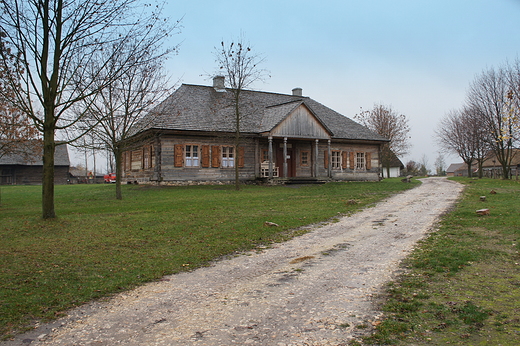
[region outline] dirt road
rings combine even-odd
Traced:
[[[343,345],[354,336],[359,334],[382,314],[375,310],[372,298],[398,270],[398,264],[409,252],[417,241],[431,229],[439,216],[453,205],[462,189],[460,185],[442,178],[428,178],[418,187],[388,199],[374,207],[319,228],[285,243],[277,244],[261,252],[250,253],[187,273],[166,277],[163,281],[149,284],[127,293],[119,295],[107,302],[98,302],[73,310],[69,316],[2,345],[227,345]]]

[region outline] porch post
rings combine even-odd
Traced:
[[[318,177],[318,163],[319,145],[319,140],[317,139],[315,139],[315,143],[314,158],[314,177]]]
[[[328,149],[327,147],[328,153],[328,177],[330,178],[332,177],[331,166],[332,161],[331,154],[331,141],[329,138],[328,143]]]
[[[268,152],[269,168],[268,166],[269,172],[269,178],[273,178],[273,151],[272,140],[273,140],[272,136],[269,136],[268,139]]]
[[[283,168],[284,178],[287,178],[288,171],[287,158],[287,137],[284,137],[283,141],[283,156],[284,154]]]

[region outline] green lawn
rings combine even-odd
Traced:
[[[241,191],[235,191],[233,186],[195,186],[185,187],[123,186],[124,200],[114,200],[114,185],[77,185],[57,186],[55,196],[58,219],[45,221],[41,219],[41,186],[0,186],[1,200],[0,217],[0,335],[4,338],[29,328],[37,320],[45,321],[60,316],[66,309],[170,274],[195,268],[222,256],[283,240],[300,233],[298,227],[326,220],[357,210],[389,195],[411,187],[416,183],[404,184],[398,179],[388,179],[381,182],[331,183],[323,185],[294,187],[276,186],[244,186]],[[265,227],[264,221],[274,222],[281,227]]]
[[[377,328],[376,334],[362,341],[367,344],[432,345],[520,345],[520,182],[485,179],[454,179],[466,185],[463,198],[453,212],[445,216],[438,231],[422,242],[420,246],[404,264],[408,271],[388,287],[383,308],[387,317]],[[478,216],[474,211],[485,208],[490,210],[490,216]],[[480,196],[486,196],[486,202],[480,201]]]

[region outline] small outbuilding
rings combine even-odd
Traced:
[[[0,185],[37,185],[42,183],[43,171],[42,150],[40,141],[35,140],[31,148],[31,152],[27,153],[16,153],[5,155],[0,158]],[[67,184],[69,180],[69,168],[70,164],[67,144],[56,146],[55,155],[55,184]]]

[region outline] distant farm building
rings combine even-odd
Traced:
[[[0,158],[0,185],[36,185],[42,183],[43,167],[41,143],[36,141],[30,153],[18,153],[5,155]],[[70,163],[67,145],[56,145],[55,158],[55,184],[67,184],[69,180],[69,169]]]

